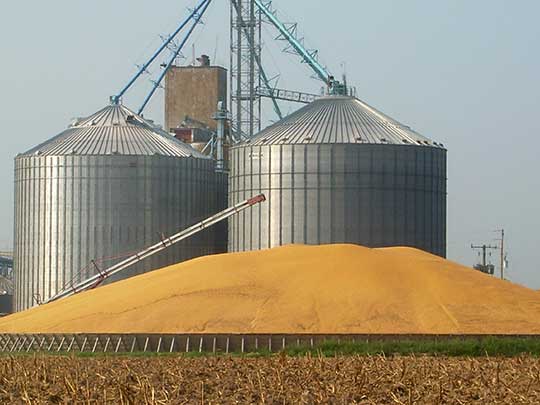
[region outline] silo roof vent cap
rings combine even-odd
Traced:
[[[75,118],[70,124],[68,128],[71,128],[79,126],[80,122],[81,124],[82,119],[80,118]]]

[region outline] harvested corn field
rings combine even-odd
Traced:
[[[139,276],[1,319],[0,333],[255,333],[452,334],[540,334],[540,296],[538,292],[491,277],[471,269],[418,250],[407,248],[370,249],[352,245],[329,245],[325,246],[289,246],[263,251],[204,257]]]
[[[264,358],[211,357],[207,358],[96,358],[44,357],[0,357],[0,371],[2,378],[0,402],[12,404],[198,404],[232,404],[236,403],[271,404],[441,404],[540,404],[540,359],[527,357],[515,358],[490,358],[382,357],[293,357],[279,356]]]

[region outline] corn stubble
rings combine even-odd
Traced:
[[[283,356],[251,358],[227,357],[188,358],[177,357],[157,358],[88,358],[35,356],[31,357],[0,358],[0,403],[21,404],[316,404],[535,404],[540,403],[540,360],[532,357],[508,358],[487,358],[387,357],[345,357],[329,358],[309,356],[299,358]]]

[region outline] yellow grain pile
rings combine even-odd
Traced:
[[[205,257],[126,280],[0,320],[0,332],[65,333],[79,332],[112,333],[180,333],[188,332],[229,333],[380,333],[474,334],[478,333],[525,334],[540,333],[540,296],[538,292],[490,277],[473,270],[417,250],[406,248],[372,249],[349,245],[313,246],[289,246],[266,251]]]

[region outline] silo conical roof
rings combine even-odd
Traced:
[[[250,145],[291,144],[377,144],[411,145],[444,148],[444,145],[427,138],[356,98],[347,96],[327,96],[319,99],[302,108],[258,134],[250,141]]]
[[[42,156],[85,155],[158,155],[174,157],[184,157],[209,158],[187,144],[183,143],[149,121],[138,115],[123,105],[111,104],[86,118],[76,120],[69,128],[51,139],[31,149],[19,156],[37,155]]]

